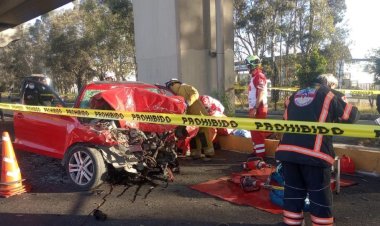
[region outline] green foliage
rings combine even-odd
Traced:
[[[33,73],[40,73],[47,74],[53,81],[54,86],[59,92],[66,93],[73,87],[79,88],[84,84],[95,77],[102,80],[106,70],[114,71],[118,79],[123,80],[135,67],[135,60],[133,18],[131,1],[127,0],[87,0],[85,1],[75,1],[74,9],[69,9],[44,15],[31,26],[23,29],[23,36],[18,42],[12,43],[6,48],[0,50],[0,81],[13,81]]]
[[[320,49],[328,63],[327,68],[329,72],[334,73],[339,62],[349,59],[350,55],[347,42],[348,32],[347,28],[340,23],[344,17],[346,9],[345,0],[300,0],[294,1],[272,0],[234,0],[235,47],[235,59],[242,60],[248,55],[256,54],[263,58],[267,58],[270,60],[263,64],[268,77],[276,84],[292,84],[295,78],[294,72],[298,65],[304,65],[304,59],[309,56],[314,49]],[[305,73],[309,70],[302,66]]]
[[[367,71],[373,74],[374,76],[374,82],[376,85],[380,85],[380,48],[376,49],[373,49],[371,54],[370,55],[370,59],[373,61],[366,66]]]
[[[302,64],[297,65],[297,75],[300,87],[305,87],[312,84],[316,79],[318,75],[322,74],[326,72],[327,64],[326,58],[322,56],[317,49],[314,49],[308,56],[301,61]]]
[[[11,43],[5,48],[0,48],[0,70],[1,80],[10,85],[6,88],[9,89],[14,84],[12,83],[18,84],[18,82],[22,80],[23,77],[29,75],[33,73],[41,73],[41,65],[39,61],[34,54],[35,50],[30,37],[27,33],[21,34],[21,39],[15,42]]]

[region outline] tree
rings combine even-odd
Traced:
[[[115,72],[118,79],[125,79],[125,75],[134,70],[135,55],[134,44],[134,31],[132,9],[132,5],[130,1],[112,0],[105,1],[105,4],[98,4],[97,1],[90,0],[82,4],[80,9],[85,13],[83,19],[85,26],[85,35],[87,39],[91,40],[94,44],[92,51],[91,50],[92,65],[100,79],[102,80],[105,72],[109,70]]]
[[[256,54],[263,58],[269,58],[270,69],[273,73],[273,81],[287,81],[291,82],[292,71],[295,66],[306,65],[300,61],[309,57],[313,50],[318,49],[324,54],[329,64],[328,69],[333,73],[338,62],[349,58],[349,54],[346,41],[348,32],[341,23],[346,9],[345,0],[291,0],[287,1],[267,0],[234,0],[235,48],[235,58],[239,60],[244,59],[247,55]],[[279,76],[283,76],[281,80]]]
[[[114,71],[119,79],[125,79],[126,75],[134,71],[135,65],[134,34],[132,3],[128,0],[93,0],[81,1],[74,1],[74,8],[56,12],[51,12],[36,20],[35,24],[24,27],[22,39],[4,49],[0,49],[0,74],[3,83],[34,73],[43,73],[52,78],[55,88],[60,92],[66,93],[75,86],[79,89],[82,85],[96,77],[101,80],[104,73],[108,70]]]
[[[54,82],[61,84],[66,83],[66,87],[70,87],[76,84],[78,89],[80,89],[84,83],[90,79],[91,75],[91,61],[89,52],[92,44],[90,40],[83,36],[84,25],[81,19],[81,15],[79,11],[74,9],[73,12],[65,12],[59,15],[54,16],[51,21],[51,28],[49,32],[49,48],[46,55],[48,56],[46,64],[52,71],[56,75],[62,74],[67,76],[70,78],[66,79],[60,76],[54,76]]]
[[[370,63],[367,67],[370,73],[374,74],[374,83],[380,85],[380,48],[372,51],[372,53],[370,57],[372,59],[372,63]]]
[[[22,77],[29,75],[38,71],[38,66],[35,64],[36,60],[34,56],[34,50],[33,46],[30,41],[29,35],[25,32],[21,34],[21,39],[15,42],[9,44],[6,48],[2,48],[1,51],[0,58],[1,62],[1,66],[0,70],[3,77],[3,81],[9,84],[9,88],[13,83],[17,83],[17,81],[21,81]],[[13,88],[19,88],[18,86]]]
[[[315,49],[303,60],[301,60],[302,64],[303,65],[298,65],[297,74],[298,79],[300,87],[305,87],[309,85],[314,81],[315,81],[318,76],[319,75],[325,73],[327,68],[327,62],[325,58],[320,54],[319,50]]]

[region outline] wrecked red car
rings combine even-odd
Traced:
[[[61,159],[70,179],[78,188],[87,190],[95,187],[102,183],[107,177],[107,173],[110,168],[132,174],[138,177],[148,177],[153,173],[167,179],[172,178],[172,169],[177,169],[178,165],[176,151],[176,139],[186,135],[186,129],[177,126],[143,123],[129,122],[121,120],[110,120],[64,116],[30,112],[14,112],[15,147],[19,150],[24,150],[39,154]],[[141,112],[155,112],[162,113],[183,114],[186,109],[186,105],[182,97],[175,96],[154,85],[138,82],[94,82],[83,87],[76,100],[74,108],[87,108],[110,110]],[[47,106],[66,106],[59,96],[47,85],[34,81],[29,81],[25,85],[21,100],[21,104]]]

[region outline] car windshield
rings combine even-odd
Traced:
[[[80,103],[80,108],[89,108],[90,105],[90,101],[91,97],[92,97],[97,94],[105,90],[86,90]]]
[[[91,97],[92,97],[97,94],[103,91],[106,91],[106,89],[93,89],[89,90],[86,90],[84,94],[80,103],[80,108],[89,108],[90,106],[90,101]],[[158,94],[162,94],[162,93],[159,88],[153,87],[144,87],[144,89]]]

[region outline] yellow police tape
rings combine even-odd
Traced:
[[[73,108],[53,107],[31,106],[25,105],[0,103],[0,108],[4,109],[20,111],[44,113],[49,114],[69,116],[80,117],[104,119],[134,121],[148,123],[163,124],[206,127],[238,129],[253,130],[273,132],[289,133],[312,134],[334,135],[351,137],[370,138],[376,138],[380,137],[380,126],[370,125],[358,125],[335,123],[322,123],[299,121],[291,121],[264,119],[239,118],[235,117],[215,117],[209,116],[187,115],[156,113],[132,112]]]
[[[380,94],[380,90],[359,90],[341,89],[335,89],[338,91],[342,92],[346,94],[355,95],[373,95]],[[298,90],[300,88],[294,87],[271,87],[267,89],[273,90],[286,91],[293,92]],[[235,86],[235,89],[240,90],[247,90],[247,87],[239,86]]]
[[[342,92],[346,94],[355,95],[373,95],[380,94],[380,90],[360,90],[342,89],[334,89],[340,92]],[[292,87],[272,87],[268,89],[274,90],[287,91],[293,91],[293,92],[298,90],[300,88]]]

